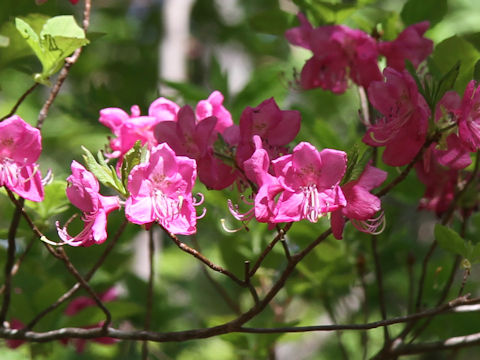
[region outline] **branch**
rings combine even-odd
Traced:
[[[171,233],[165,228],[160,224],[159,225],[172,241],[183,251],[193,256],[198,259],[206,265],[213,270],[223,274],[230,278],[239,285],[243,287],[245,286],[245,283],[232,273],[218,265],[217,265],[212,262],[201,253],[198,251],[190,247],[184,243],[179,240],[177,236]]]
[[[241,310],[239,306],[230,296],[223,286],[217,281],[212,277],[206,266],[202,266],[202,270],[204,274],[209,281],[233,312],[240,316]],[[194,244],[197,249],[201,252],[201,248],[195,235],[192,238]]]
[[[287,223],[279,232],[278,230],[277,236],[271,241],[260,255],[259,257],[250,271],[250,277],[252,277],[256,272],[265,258],[279,240],[281,240],[291,227],[294,223]]]
[[[36,87],[40,85],[39,83],[35,82],[25,93],[21,95],[21,96],[8,114],[0,118],[0,122],[14,115],[19,107],[27,97],[30,94],[34,91]]]
[[[144,326],[144,330],[147,331],[150,329],[152,313],[153,297],[153,292],[154,270],[154,250],[155,252],[154,240],[153,227],[151,227],[149,231],[149,253],[148,251],[149,259],[149,275],[147,295],[146,312]],[[148,342],[144,341],[142,345],[142,359],[147,360],[149,351],[148,350]]]
[[[14,265],[15,261],[16,245],[15,240],[17,231],[21,217],[24,200],[22,197],[16,204],[16,207],[10,225],[8,233],[8,240],[7,257],[4,270],[5,276],[3,299],[2,306],[0,310],[0,327],[2,327],[6,317],[10,303],[11,297],[11,289],[12,269]],[[11,196],[15,197],[9,189],[5,188],[10,197]]]
[[[31,321],[27,325],[24,329],[30,330],[46,315],[57,308],[62,304],[71,298],[81,287],[81,283],[77,282],[74,286],[60,297],[56,302],[52,304],[41,312]],[[104,251],[99,258],[90,271],[85,275],[84,279],[88,281],[92,278],[95,273],[103,263],[119,239],[129,221],[125,220],[120,226],[113,238],[107,245]]]
[[[183,331],[170,332],[132,331],[120,330],[113,328],[108,328],[104,329],[100,328],[87,329],[83,328],[64,328],[43,332],[37,332],[22,330],[0,328],[0,338],[23,340],[35,342],[45,342],[55,340],[70,338],[75,338],[90,339],[103,336],[111,337],[116,339],[161,342],[172,342],[206,338],[223,334],[235,332],[265,334],[310,332],[344,330],[367,330],[389,325],[407,322],[416,319],[448,312],[460,306],[480,303],[480,297],[469,299],[465,296],[463,296],[439,307],[411,315],[363,324],[329,325],[289,327],[267,328],[251,328],[239,326],[231,322],[208,328],[195,329]]]
[[[383,278],[382,273],[378,251],[377,246],[377,236],[373,235],[371,237],[372,242],[371,242],[373,258],[374,258],[375,272],[376,278],[377,278],[379,302],[382,320],[387,320],[387,314],[384,293]],[[390,337],[387,325],[384,328],[384,343],[386,344],[390,343]]]
[[[69,73],[71,68],[76,62],[80,56],[83,48],[81,47],[76,49],[72,56],[65,59],[65,63],[59,74],[55,83],[50,93],[48,98],[40,111],[37,121],[36,127],[41,130],[44,122],[48,114],[50,108],[57,96],[61,88]],[[85,0],[85,4],[83,18],[83,28],[86,34],[90,21],[91,4],[91,0]]]

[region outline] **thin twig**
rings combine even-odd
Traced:
[[[36,87],[40,85],[39,83],[35,82],[25,93],[21,95],[21,96],[17,101],[15,105],[14,105],[9,113],[1,118],[0,117],[0,122],[14,115],[19,107],[27,97],[30,94],[34,91]]]
[[[56,301],[41,312],[31,321],[27,325],[24,329],[30,330],[46,315],[57,308],[62,304],[71,298],[81,287],[81,283],[77,282],[75,285],[66,292]],[[117,231],[112,240],[108,242],[105,249],[89,272],[85,275],[84,280],[89,281],[104,262],[107,257],[113,249],[115,245],[119,239],[125,228],[128,222],[127,220],[124,220]]]
[[[223,274],[230,278],[239,285],[243,287],[245,286],[245,283],[241,280],[234,274],[218,265],[217,265],[212,262],[201,253],[198,251],[190,247],[184,243],[179,240],[177,236],[171,233],[165,228],[159,224],[159,225],[172,241],[183,251],[193,256],[198,259],[209,267],[213,270]]]
[[[480,303],[480,298],[476,298],[468,299],[465,295],[439,307],[406,316],[362,324],[328,325],[269,328],[255,328],[243,327],[231,322],[208,328],[195,329],[183,331],[167,332],[120,330],[113,328],[108,328],[104,330],[100,328],[93,328],[89,329],[81,328],[65,328],[43,332],[37,332],[12,329],[0,328],[0,338],[22,340],[37,342],[43,342],[68,338],[75,338],[90,339],[102,336],[106,336],[118,339],[129,340],[145,340],[157,342],[165,342],[182,341],[206,338],[223,334],[237,332],[263,334],[313,332],[317,332],[322,331],[326,332],[340,330],[367,330],[385,326],[408,322],[413,319],[417,319],[435,315],[447,313],[462,305],[470,305]]]
[[[57,96],[61,88],[69,73],[71,68],[76,62],[80,56],[83,48],[81,47],[74,51],[73,55],[65,59],[65,63],[59,74],[53,87],[39,114],[37,121],[36,127],[41,130],[50,108]],[[86,33],[89,26],[90,20],[91,4],[91,0],[85,0],[85,4],[83,16],[83,29]]]
[[[149,231],[149,276],[147,292],[146,312],[144,322],[144,330],[149,331],[150,329],[152,313],[153,301],[153,295],[154,273],[154,250],[155,252],[153,227],[151,227]],[[144,341],[142,345],[142,359],[147,360],[149,352],[148,347],[148,341]]]
[[[93,290],[88,283],[81,275],[72,263],[69,258],[65,251],[63,247],[55,249],[50,246],[51,245],[44,243],[49,252],[57,258],[63,261],[65,265],[69,271],[76,279],[87,292],[94,301],[99,308],[101,309],[105,316],[105,320],[102,326],[103,330],[109,327],[111,323],[112,319],[111,315],[109,311],[97,295]]]
[[[4,322],[6,318],[10,303],[11,297],[11,291],[12,269],[14,265],[15,261],[16,245],[16,235],[21,217],[24,200],[25,199],[21,198],[16,205],[12,219],[10,223],[8,234],[8,241],[7,256],[4,269],[5,279],[4,286],[5,290],[3,294],[3,299],[2,306],[0,310],[0,327],[3,327]],[[5,188],[10,196],[14,196],[9,189]]]
[[[240,307],[237,302],[233,300],[224,287],[216,280],[212,277],[206,266],[202,266],[202,270],[204,274],[209,281],[225,302],[230,309],[239,316],[241,312]],[[195,235],[191,237],[196,248],[201,252],[201,248],[199,243]]]
[[[360,279],[363,295],[364,300],[363,303],[363,322],[366,323],[368,322],[369,314],[369,309],[367,295],[368,297],[367,289],[367,285],[365,280],[366,268],[365,269],[366,262],[365,258],[361,253],[357,258],[357,269],[358,275]],[[360,337],[361,335],[361,341],[363,348],[363,352],[362,359],[366,360],[368,352],[368,331],[362,331]]]
[[[387,316],[386,305],[384,293],[383,276],[379,257],[377,245],[377,236],[373,235],[372,234],[371,239],[372,254],[374,259],[375,272],[377,281],[379,302],[382,320],[386,320]],[[384,328],[384,340],[385,344],[390,343],[390,337],[387,325]]]
[[[19,269],[21,264],[33,246],[34,243],[37,238],[36,237],[32,237],[26,247],[25,250],[19,257],[15,263],[12,269],[11,274],[12,276],[16,275]],[[5,290],[5,284],[0,287],[0,294],[2,294]]]
[[[282,231],[283,232],[278,231],[276,237],[271,241],[260,255],[250,271],[250,277],[252,277],[256,272],[261,265],[263,261],[268,254],[273,248],[278,241],[281,240],[291,227],[294,223],[288,223],[281,229]]]
[[[256,290],[250,280],[251,279],[250,272],[250,261],[245,261],[244,264],[244,277],[245,277],[244,281],[248,288],[252,296],[255,303],[256,304],[260,303],[259,302],[259,298]]]

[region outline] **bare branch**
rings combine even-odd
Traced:
[[[19,107],[27,97],[30,94],[36,89],[36,87],[40,85],[39,83],[35,82],[25,93],[21,95],[21,96],[17,101],[16,103],[12,108],[10,112],[1,118],[0,117],[0,122],[14,115]]]
[[[83,48],[77,48],[71,57],[65,59],[65,63],[59,74],[53,87],[39,114],[37,121],[36,127],[41,130],[44,122],[48,114],[50,108],[57,96],[61,88],[69,73],[71,68],[77,61],[81,54]],[[91,4],[91,0],[85,0],[85,4],[83,18],[83,28],[86,33],[89,26],[90,20]]]
[[[159,225],[172,241],[183,251],[193,256],[198,259],[206,265],[213,270],[223,274],[230,278],[239,285],[243,287],[245,286],[245,283],[232,273],[220,266],[215,264],[198,251],[190,247],[184,243],[179,240],[177,236],[171,233],[165,228],[159,224]]]
[[[14,265],[15,261],[16,245],[16,235],[19,224],[21,217],[24,201],[21,197],[16,206],[10,225],[8,233],[8,241],[7,256],[4,269],[5,277],[5,281],[4,286],[5,290],[3,294],[3,299],[2,306],[0,310],[0,327],[2,327],[6,317],[9,308],[11,297],[11,289],[12,269]],[[10,196],[14,196],[10,190],[6,188],[7,192]]]

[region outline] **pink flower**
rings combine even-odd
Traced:
[[[243,111],[240,119],[239,130],[239,142],[236,154],[236,161],[239,167],[243,168],[243,162],[250,158],[255,150],[255,146],[253,142],[253,138],[256,134],[261,138],[263,147],[267,152],[270,158],[275,158],[288,152],[286,145],[294,140],[300,129],[301,116],[299,112],[294,110],[280,110],[274,99],[270,98],[254,108],[248,107]]]
[[[26,341],[22,340],[7,339],[5,342],[8,348],[13,349],[15,349],[22,345]],[[10,329],[20,329],[24,328],[25,325],[19,320],[15,318],[12,318],[9,323],[10,325]]]
[[[149,224],[156,221],[172,233],[188,235],[196,232],[196,214],[194,206],[199,205],[193,201],[192,192],[196,176],[196,164],[194,160],[183,156],[176,156],[174,152],[167,144],[163,143],[153,148],[148,162],[135,166],[130,173],[128,180],[128,189],[131,195],[126,201],[125,210],[126,216],[129,221],[136,224]]]
[[[381,80],[382,78],[377,61],[378,53],[375,40],[363,31],[352,29],[342,25],[321,26],[314,29],[303,15],[298,14],[302,26],[286,31],[286,37],[291,43],[312,50],[314,56],[306,62],[301,74],[301,84],[303,88],[308,89],[319,87],[325,90],[330,90],[335,93],[343,93],[348,86],[348,77],[357,84],[366,88],[372,81]]]
[[[106,230],[107,224],[107,215],[111,212],[120,208],[119,200],[117,196],[103,196],[99,194],[99,185],[98,181],[93,174],[88,171],[80,164],[73,160],[71,165],[72,175],[67,178],[69,184],[66,191],[67,196],[72,203],[83,212],[82,220],[84,221],[84,229],[77,235],[73,237],[68,234],[66,226],[60,228],[58,220],[56,224],[59,237],[66,243],[73,246],[88,246],[103,243],[107,238],[107,234]]]
[[[337,210],[332,213],[331,218],[332,231],[335,238],[341,239],[345,222],[344,216],[350,219],[352,223],[358,230],[368,233],[380,233],[383,229],[377,230],[384,225],[384,219],[383,214],[375,218],[375,214],[381,209],[381,200],[377,197],[369,192],[383,183],[387,177],[386,172],[367,164],[367,167],[358,179],[349,182],[341,187],[346,200],[346,206]]]
[[[386,42],[382,42],[378,44],[379,52],[387,58],[387,65],[401,72],[405,67],[405,60],[407,59],[412,63],[415,68],[431,54],[433,50],[433,41],[423,37],[429,26],[429,21],[425,21],[410,26],[400,33],[394,41]]]
[[[454,169],[448,169],[438,164],[433,157],[427,158],[424,157],[421,161],[415,164],[415,168],[418,178],[425,186],[425,193],[420,201],[419,208],[434,211],[440,217],[449,207],[455,196],[455,191],[458,180],[458,170]]]
[[[336,210],[346,205],[346,201],[339,184],[346,170],[346,153],[338,150],[326,149],[319,152],[315,147],[308,143],[302,142],[294,148],[292,154],[285,155],[272,161],[275,175],[283,189],[278,198],[275,218],[275,222],[289,222],[307,219],[312,222],[316,222],[322,215]]]
[[[456,132],[446,133],[446,139],[442,142],[443,148],[439,148],[437,144],[432,144],[424,156],[433,156],[435,161],[442,165],[450,168],[459,170],[464,168],[471,164],[470,151],[468,147],[462,142]],[[437,124],[440,122],[447,124],[441,126],[448,126],[458,120],[457,118],[461,104],[461,100],[458,94],[454,91],[448,91],[437,104],[435,120]],[[427,159],[426,164],[430,163]]]
[[[257,185],[258,189],[255,195],[253,208],[244,214],[240,214],[237,207],[235,207],[229,203],[230,211],[237,219],[242,221],[249,220],[254,217],[260,222],[266,222],[271,224],[275,223],[277,211],[276,201],[275,197],[284,190],[277,178],[269,173],[271,164],[267,151],[262,146],[262,139],[256,134],[253,139],[256,149],[250,158],[244,162],[244,170],[246,175],[250,181]]]
[[[163,121],[157,124],[154,131],[155,137],[158,143],[167,143],[177,155],[186,156],[197,161],[199,178],[208,188],[220,190],[232,184],[236,177],[234,169],[224,163],[213,155],[213,144],[217,136],[216,126],[219,121],[214,115],[197,121],[193,110],[188,106],[183,106],[177,114],[176,121]]]
[[[95,301],[91,297],[85,296],[79,296],[70,302],[64,312],[67,316],[72,316],[76,314],[85,308],[96,305]],[[118,291],[114,286],[106,291],[98,295],[98,298],[103,302],[109,302],[117,299],[118,295]]]
[[[73,316],[82,310],[88,307],[97,305],[91,297],[81,296],[76,298],[69,304],[64,313],[68,316]],[[86,344],[89,340],[76,338],[70,339],[67,338],[60,341],[65,345],[69,343],[69,342],[74,344],[77,353],[81,353],[84,351]],[[108,302],[116,300],[118,296],[117,290],[115,288],[111,288],[106,291],[98,296],[102,302]],[[91,341],[103,344],[115,344],[118,340],[108,337],[100,337],[91,339]],[[101,327],[103,324],[103,322],[97,323],[99,324],[84,327],[85,329],[89,329]]]
[[[160,97],[149,106],[149,116],[141,116],[140,110],[137,105],[132,106],[130,115],[121,109],[117,108],[108,108],[100,110],[100,116],[99,121],[104,125],[110,128],[116,138],[111,139],[110,146],[113,151],[109,157],[116,158],[121,157],[132,148],[137,141],[141,141],[142,145],[146,145],[150,148],[159,144],[155,139],[153,132],[155,125],[164,121],[174,121],[179,110],[179,106],[170,100]]]
[[[459,136],[461,140],[472,152],[480,149],[480,86],[478,86],[474,80],[471,80],[466,87],[458,114],[458,118]]]
[[[415,156],[424,144],[427,134],[430,111],[424,99],[419,93],[414,80],[406,70],[399,72],[391,68],[385,68],[384,73],[387,82],[374,81],[368,89],[369,99],[373,105],[384,117],[378,120],[376,124],[369,126],[363,140],[367,144],[373,146],[386,146],[383,155],[383,161],[387,164],[393,166],[400,166],[408,164]]]
[[[18,116],[14,115],[0,123],[0,186],[4,186],[18,195],[28,200],[39,202],[44,200],[44,191],[41,178],[41,174],[36,163],[40,155],[42,149],[41,144],[41,136],[39,130],[31,126]]]
[[[219,133],[223,133],[225,129],[233,125],[232,117],[230,113],[223,105],[224,96],[218,91],[213,91],[210,95],[207,100],[203,100],[199,101],[196,107],[195,113],[198,120],[201,121],[214,115],[218,119],[215,127],[215,131]]]

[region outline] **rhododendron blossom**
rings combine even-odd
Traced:
[[[64,314],[68,316],[73,316],[80,312],[84,309],[96,305],[95,301],[91,297],[83,296],[79,296],[70,302],[70,303],[65,310]],[[75,338],[71,339],[67,338],[68,339],[59,340],[65,345],[72,342],[74,344],[77,353],[82,353],[84,350],[88,340],[86,339]],[[116,300],[118,296],[118,292],[115,288],[111,288],[103,293],[98,295],[99,300],[103,302],[110,302]],[[116,343],[119,340],[109,337],[99,337],[90,339],[92,341],[103,344],[107,345]],[[87,329],[98,328],[103,325],[103,321],[95,325],[87,326],[83,328]]]
[[[375,217],[381,208],[381,200],[377,197],[369,192],[383,183],[387,177],[386,172],[370,165],[368,165],[358,179],[349,182],[342,186],[341,188],[346,200],[346,206],[339,209],[332,213],[331,218],[332,232],[336,239],[341,239],[345,222],[344,216],[350,219],[352,223],[358,230],[368,233],[378,233],[382,231],[385,223],[383,213]]]
[[[266,150],[270,158],[275,158],[288,152],[286,145],[294,140],[300,129],[301,117],[299,112],[292,110],[280,110],[274,99],[270,97],[255,108],[247,107],[242,113],[239,124],[239,142],[236,154],[236,160],[238,167],[243,168],[243,162],[250,158],[255,150],[255,146],[252,138],[257,135],[261,138],[263,145],[262,147]]]
[[[276,206],[275,222],[289,222],[307,219],[312,222],[316,222],[321,216],[345,206],[346,201],[339,184],[346,170],[346,153],[338,150],[326,149],[319,152],[314,146],[306,142],[302,142],[294,148],[292,154],[285,155],[272,161],[275,175],[283,189],[278,198]]]
[[[223,105],[224,96],[218,91],[213,91],[208,99],[199,101],[196,107],[195,113],[199,121],[209,117],[214,116],[217,118],[217,122],[215,126],[215,132],[223,133],[225,129],[231,127],[233,123],[232,117],[230,113]]]
[[[379,52],[387,58],[387,65],[399,71],[403,70],[405,67],[405,60],[407,59],[412,63],[415,68],[431,54],[433,50],[433,41],[423,37],[429,26],[429,21],[425,21],[410,26],[400,33],[396,39],[392,41],[378,43]]]
[[[196,232],[196,217],[195,206],[200,204],[193,201],[192,192],[196,176],[196,164],[194,160],[184,156],[176,156],[174,151],[164,142],[152,149],[148,162],[137,165],[132,170],[128,179],[128,189],[131,196],[126,200],[125,209],[126,216],[129,221],[136,224],[149,224],[157,221],[171,233],[188,235]]]
[[[44,193],[40,171],[36,162],[40,155],[42,148],[40,131],[27,123],[17,115],[0,122],[0,186],[4,186],[18,195],[28,200],[37,202],[43,201]]]
[[[149,116],[141,116],[140,108],[136,105],[131,107],[131,115],[128,115],[124,110],[117,108],[108,108],[100,110],[100,116],[99,121],[104,125],[110,128],[116,138],[111,139],[110,146],[113,152],[108,157],[116,158],[120,157],[130,150],[137,141],[141,141],[142,145],[146,145],[150,148],[158,144],[154,137],[153,130],[155,125],[163,121],[170,121],[174,120],[179,110],[179,106],[170,100],[160,97],[149,106]]]
[[[418,91],[415,81],[406,70],[400,72],[387,67],[384,71],[386,82],[373,82],[368,89],[369,98],[372,104],[384,117],[377,120],[375,124],[368,127],[363,140],[366,144],[373,146],[386,146],[383,155],[383,161],[387,164],[393,166],[400,166],[405,165],[412,161],[423,145],[427,134],[430,111],[426,102]]]
[[[107,215],[111,212],[120,208],[119,200],[117,196],[102,196],[99,192],[99,185],[98,181],[92,173],[88,171],[80,164],[73,160],[71,165],[72,175],[67,178],[69,184],[66,191],[68,199],[78,208],[83,212],[82,220],[84,221],[84,228],[77,236],[72,236],[68,234],[66,226],[60,228],[58,220],[56,224],[59,237],[66,243],[73,246],[89,246],[102,243],[107,239],[107,234],[106,230],[107,224]]]
[[[463,96],[460,108],[458,112],[458,120],[459,136],[462,142],[472,151],[477,151],[480,147],[480,88],[474,80],[473,80],[468,83]]]
[[[234,208],[230,205],[230,210],[235,217],[239,220],[248,220],[254,216],[258,222],[262,222],[275,223],[276,215],[276,204],[275,197],[284,190],[276,176],[272,176],[269,172],[271,166],[270,159],[266,150],[262,146],[261,138],[256,134],[253,139],[256,149],[250,158],[244,162],[244,167],[245,173],[249,180],[256,184],[258,188],[255,197],[253,207],[250,211],[245,214],[239,214],[238,209]]]
[[[192,159],[196,160],[199,177],[202,182],[210,189],[222,189],[232,184],[236,177],[234,169],[226,165],[213,155],[213,144],[217,136],[216,125],[219,119],[213,116],[197,120],[192,109],[188,105],[181,108],[178,113],[175,121],[162,121],[156,125],[154,132],[157,143],[167,143],[177,155],[186,156]]]
[[[301,84],[303,88],[308,89],[320,87],[338,94],[344,92],[348,86],[348,77],[357,84],[366,88],[371,82],[382,78],[377,62],[378,54],[375,40],[363,31],[352,29],[342,25],[332,25],[313,28],[304,15],[298,14],[302,26],[286,31],[286,37],[292,44],[304,47],[313,52],[313,57],[307,61],[301,73]]]

